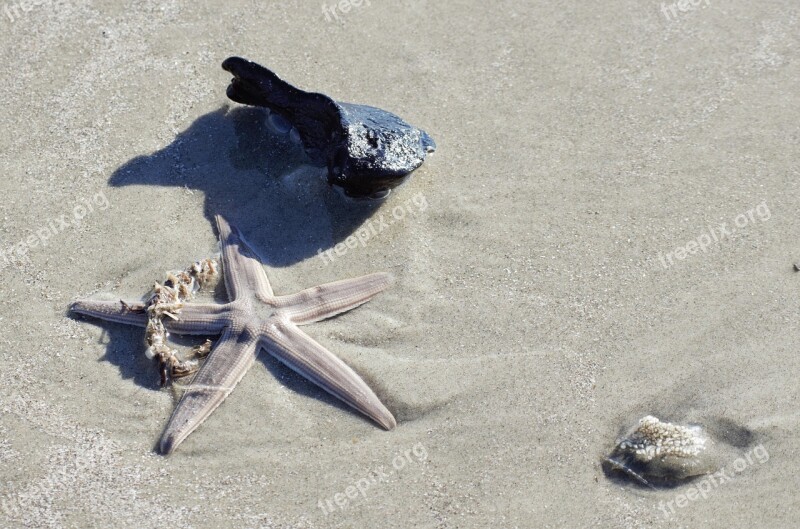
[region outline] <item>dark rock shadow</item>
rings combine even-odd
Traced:
[[[636,490],[649,491],[669,490],[679,488],[708,476],[704,475],[693,476],[677,480],[666,478],[655,478],[652,476],[647,476],[647,484],[640,481],[630,472],[640,476],[644,474],[646,475],[645,466],[632,461],[621,461],[614,459],[606,458],[601,463],[601,469],[608,480],[617,485],[623,487],[629,487]]]
[[[324,178],[325,168],[313,166],[300,145],[292,142],[288,134],[276,133],[267,123],[267,112],[260,108],[223,106],[216,111],[203,115],[166,147],[152,154],[132,159],[114,172],[109,181],[111,186],[172,186],[201,191],[205,196],[204,213],[213,231],[215,214],[221,214],[238,227],[268,265],[278,267],[290,266],[330,248],[343,241],[381,205],[379,201],[353,200],[328,184]]]

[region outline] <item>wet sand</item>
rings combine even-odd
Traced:
[[[797,5],[788,0],[764,3],[703,1],[682,11],[677,4],[614,0],[592,5],[354,0],[350,4],[236,1],[228,3],[147,2],[132,4],[41,2],[0,6],[2,92],[0,276],[3,284],[0,323],[0,525],[10,527],[376,527],[389,522],[397,527],[789,527],[798,517],[798,272],[800,229],[797,220],[800,117]],[[361,374],[397,418],[399,427],[388,433],[337,403],[263,353],[227,401],[168,458],[153,452],[175,402],[175,393],[160,388],[158,370],[144,355],[142,330],[67,317],[68,303],[88,295],[140,298],[166,273],[217,252],[212,216],[221,213],[238,226],[264,259],[276,294],[376,271],[390,271],[398,278],[391,289],[352,312],[306,329]],[[221,61],[232,54],[254,59],[295,85],[348,101],[384,107],[431,134],[439,149],[383,203],[350,202],[325,184],[297,146],[265,125],[263,113],[227,101]],[[645,415],[706,425],[729,437],[746,464],[726,462],[728,478],[651,492],[606,478],[600,463],[620,434]],[[332,258],[318,255],[371,225],[374,236]]]

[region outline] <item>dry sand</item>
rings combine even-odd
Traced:
[[[0,526],[5,527],[619,527],[789,527],[800,517],[798,447],[800,277],[791,266],[800,257],[798,212],[800,133],[800,13],[794,0],[760,2],[705,0],[686,12],[652,1],[563,2],[366,1],[327,20],[319,2],[82,2],[9,0],[0,10],[3,83],[1,173],[2,302],[0,323]],[[263,354],[232,396],[168,459],[152,452],[175,402],[172,392],[158,388],[158,371],[143,355],[141,330],[66,317],[68,302],[86,295],[143,296],[155,279],[216,251],[212,214],[225,213],[263,254],[278,294],[372,271],[392,271],[399,279],[392,289],[357,310],[307,330],[364,376],[398,418],[399,428],[388,433],[342,407]],[[394,111],[436,138],[439,150],[381,205],[351,204],[322,184],[294,145],[264,129],[261,113],[228,102],[220,62],[231,54],[252,58],[299,86]],[[720,426],[768,452],[701,497],[688,486],[653,492],[610,481],[599,466],[621,429],[645,415]],[[358,229],[402,210],[404,217],[330,264],[315,255]]]

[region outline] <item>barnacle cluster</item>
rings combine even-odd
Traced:
[[[618,442],[610,456],[605,458],[605,463],[608,470],[622,472],[639,483],[649,486],[653,483],[669,485],[700,475],[714,472],[713,442],[700,425],[685,426],[662,421],[655,417],[649,415],[640,419],[637,426]]]
[[[648,415],[640,420],[637,428],[626,438],[619,443],[618,450],[629,453],[638,460],[645,462],[669,456],[689,458],[698,456],[706,447],[707,438],[699,426],[684,426],[661,421],[655,417]]]
[[[175,273],[168,272],[163,285],[156,281],[152,293],[145,306],[148,317],[145,338],[147,348],[145,353],[148,358],[159,358],[162,387],[171,379],[184,377],[193,373],[199,368],[199,359],[210,352],[212,344],[211,340],[193,348],[189,358],[182,359],[178,357],[178,352],[167,345],[168,334],[163,322],[164,316],[177,320],[184,303],[193,298],[194,294],[200,290],[216,283],[218,277],[219,263],[214,259],[204,259],[193,264],[185,270]]]

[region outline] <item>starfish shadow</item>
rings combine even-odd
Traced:
[[[65,316],[80,321],[91,323],[99,327],[102,331],[99,341],[106,346],[105,354],[97,359],[101,362],[108,362],[118,368],[122,379],[131,380],[138,386],[144,389],[158,391],[163,389],[160,382],[160,375],[157,362],[145,356],[144,329],[113,322],[94,320],[67,310]],[[188,353],[193,346],[202,344],[205,338],[217,339],[216,335],[205,337],[170,334],[170,342],[184,354]],[[221,303],[228,302],[223,281],[219,281],[214,290],[201,296],[202,301]],[[143,293],[138,299],[146,302],[151,285],[143,285]],[[131,297],[121,293],[120,297]]]
[[[137,385],[144,389],[151,390],[160,390],[159,372],[155,363],[144,355],[143,331],[139,328],[135,328],[111,322],[102,323],[103,334],[100,341],[106,345],[106,353],[97,360],[100,362],[109,362],[118,367],[122,378],[131,380]]]
[[[106,353],[97,361],[107,361],[118,367],[123,379],[130,379],[143,390],[160,391],[164,389],[161,385],[157,362],[147,358],[143,355],[142,329],[111,322],[103,322],[101,340],[106,346]],[[265,350],[261,348],[256,359],[275,379],[276,383],[299,395],[318,400],[343,412],[358,417],[368,423],[368,419],[362,416],[340,401],[307,380],[273,357]],[[206,337],[178,335],[170,334],[170,343],[186,353],[192,346],[201,344]],[[174,383],[173,394],[176,402],[193,377]],[[364,377],[372,385],[380,386],[372,379]],[[219,338],[215,336],[208,336],[212,339]]]
[[[204,214],[212,227],[214,215],[221,214],[239,227],[268,265],[276,267],[290,266],[330,248],[346,239],[381,205],[379,201],[352,200],[328,185],[324,178],[325,168],[313,166],[301,146],[290,139],[291,135],[278,132],[268,124],[267,112],[258,107],[224,107],[199,117],[169,145],[152,154],[134,158],[115,171],[109,181],[111,187],[137,186],[171,186],[201,191],[205,194]]]
[[[149,390],[162,390],[157,362],[146,357],[144,353],[143,329],[110,322],[99,324],[103,331],[100,340],[106,347],[106,353],[97,360],[103,362],[109,362],[118,368],[123,379],[129,379],[142,388]],[[193,346],[202,344],[206,337],[170,334],[170,343],[186,354]],[[70,317],[84,321],[84,317],[71,314]],[[184,385],[186,381],[179,381],[177,385]],[[214,335],[207,338],[216,339]]]
[[[143,354],[142,329],[112,322],[94,322],[101,325],[103,330],[100,340],[106,347],[106,353],[97,361],[107,361],[118,367],[123,379],[130,379],[137,385],[146,390],[159,391],[165,389],[161,386],[157,363]],[[277,383],[297,394],[320,401],[341,411],[358,417],[369,423],[368,419],[355,412],[351,408],[322,389],[304,378],[269,354],[266,350],[260,349],[256,360],[275,378]],[[171,334],[169,342],[185,353],[194,346],[202,343],[206,337]],[[193,377],[177,381],[173,392],[176,402]],[[213,297],[219,303],[225,303],[224,287],[221,280]],[[364,373],[358,373],[372,386],[378,388],[379,395],[383,394],[381,384]],[[217,336],[210,335],[206,338],[217,340]],[[70,315],[83,320],[84,316]]]
[[[343,412],[360,418],[366,422],[370,422],[367,418],[362,416],[338,399],[333,397],[322,389],[313,384],[273,357],[265,350],[262,349],[259,353],[257,359],[276,380],[276,382],[291,391],[304,397],[315,399],[334,407]]]

